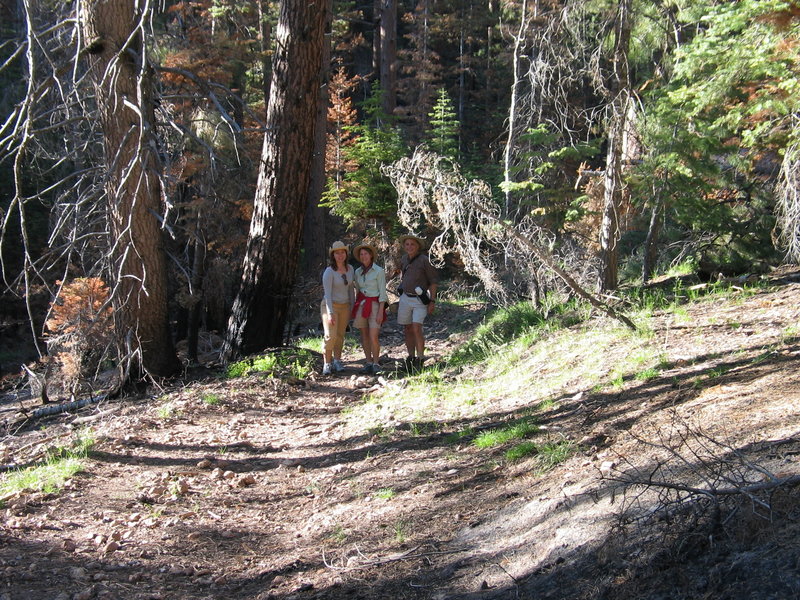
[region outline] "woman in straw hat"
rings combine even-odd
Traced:
[[[363,264],[355,270],[355,282],[357,295],[351,316],[354,318],[354,326],[360,329],[362,344],[366,360],[366,365],[360,372],[364,374],[377,374],[380,370],[379,366],[380,348],[379,336],[380,328],[385,318],[385,309],[388,299],[386,288],[386,278],[384,269],[374,263],[376,256],[375,248],[367,243],[363,243],[355,248],[354,253],[355,258]]]
[[[329,375],[333,372],[340,372],[344,370],[341,358],[345,334],[354,301],[354,271],[352,266],[347,263],[348,248],[342,241],[335,241],[329,249],[330,264],[325,270],[322,277],[324,294],[321,304],[321,312],[324,331],[324,358],[323,375]]]

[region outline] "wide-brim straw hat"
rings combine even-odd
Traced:
[[[349,247],[341,241],[336,240],[338,241],[334,241],[328,251],[330,256],[332,256],[334,252],[340,250],[344,250],[349,256]]]
[[[404,242],[409,239],[413,240],[419,245],[420,251],[425,250],[426,246],[426,242],[421,238],[415,235],[411,234],[406,234],[408,235],[403,235],[398,238],[398,243],[403,247]]]
[[[371,244],[367,243],[362,243],[354,248],[353,253],[354,258],[360,261],[360,252],[362,249],[366,249],[370,252],[372,257],[372,261],[375,262],[377,256],[377,252]]]

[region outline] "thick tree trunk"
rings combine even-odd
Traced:
[[[320,67],[322,58],[326,17],[325,5],[299,0],[282,0],[277,29],[277,49],[273,62],[273,74],[265,135],[254,208],[240,286],[230,317],[223,355],[226,359],[282,344],[290,307],[291,291],[295,278],[308,194],[320,84]]]
[[[147,63],[142,28],[147,15],[141,15],[139,2],[135,0],[80,0],[80,18],[96,92],[96,99],[103,131],[108,173],[106,188],[112,249],[110,266],[117,331],[121,354],[133,359],[134,375],[139,367],[152,374],[162,376],[173,374],[179,367],[168,325],[166,260],[159,221],[161,192],[159,176],[160,165],[154,134],[151,69]]]
[[[612,95],[607,157],[604,178],[604,204],[600,234],[600,252],[601,270],[598,283],[598,290],[604,292],[616,289],[618,284],[618,263],[619,213],[622,195],[622,162],[625,133],[631,95],[628,58],[631,30],[631,20],[630,16],[631,0],[619,0],[615,26],[615,45],[613,58],[614,76],[610,89]]]
[[[329,103],[329,82],[331,41],[327,34],[323,47],[323,54],[321,65],[320,81],[324,82],[323,91],[320,95],[316,117],[317,121],[314,137],[314,150],[307,209],[304,226],[303,246],[304,250],[304,271],[310,273],[322,272],[327,256],[327,251],[326,220],[327,211],[319,205],[326,181],[325,162],[327,135],[327,119]],[[332,13],[332,0],[327,0],[327,16],[326,31],[329,35]]]

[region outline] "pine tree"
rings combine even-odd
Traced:
[[[437,100],[429,116],[431,128],[427,136],[430,149],[439,154],[457,161],[459,157],[460,125],[452,101],[444,88],[440,88]]]
[[[350,226],[359,221],[373,220],[388,231],[396,224],[397,193],[386,176],[382,173],[381,168],[405,155],[406,149],[399,132],[382,109],[382,91],[378,82],[372,85],[372,94],[362,105],[364,119],[362,123],[343,129],[354,136],[354,144],[342,147],[345,161],[352,162],[356,168],[346,172],[340,181],[330,179],[321,204],[330,207],[333,213],[343,218]]]

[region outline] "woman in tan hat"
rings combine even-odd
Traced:
[[[385,318],[385,309],[388,299],[386,288],[386,279],[384,269],[374,263],[376,256],[375,248],[369,244],[363,243],[355,248],[354,253],[355,258],[363,264],[355,270],[355,283],[358,294],[351,315],[354,319],[354,326],[360,329],[362,344],[366,360],[366,365],[360,372],[364,374],[376,374],[381,371],[379,367],[380,347],[379,336],[380,328]]]
[[[352,266],[347,263],[348,248],[342,241],[335,241],[329,249],[330,264],[324,271],[322,278],[324,294],[321,304],[321,312],[324,331],[324,364],[322,374],[327,375],[345,370],[341,360],[345,333],[354,301],[354,271]]]

